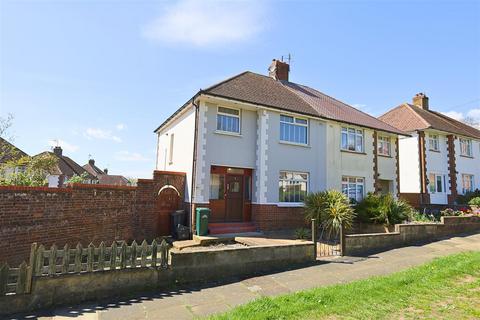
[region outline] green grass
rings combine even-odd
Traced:
[[[427,264],[387,276],[371,278],[346,284],[324,287],[271,298],[265,297],[234,309],[227,313],[210,318],[213,319],[337,319],[480,319],[480,252],[468,252],[437,259]]]

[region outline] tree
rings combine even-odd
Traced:
[[[8,132],[9,128],[12,126],[13,116],[10,114],[5,118],[0,117],[0,185],[42,186],[47,185],[47,177],[57,164],[58,159],[54,156],[47,153],[34,157],[30,157],[14,146],[10,143],[13,139]]]

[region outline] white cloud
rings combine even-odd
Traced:
[[[464,119],[464,115],[462,113],[455,111],[450,111],[446,112],[443,112],[441,113],[449,117],[460,121]]]
[[[52,147],[60,146],[62,149],[68,152],[75,152],[80,148],[76,145],[74,145],[66,142],[66,141],[59,139],[53,139],[48,141],[48,145]]]
[[[105,130],[97,128],[87,128],[84,134],[89,139],[90,139],[111,140],[119,143],[119,142],[123,141],[117,136],[113,135],[111,131],[109,130]]]
[[[466,123],[474,126],[480,129],[480,108],[475,108],[477,109],[473,109],[469,110],[465,115],[464,113],[455,111],[441,112],[443,114],[459,121],[466,122]]]
[[[472,118],[475,119],[480,122],[480,108],[476,108],[478,109],[470,109],[472,110],[468,111],[467,116]]]
[[[115,154],[115,159],[119,161],[125,161],[142,162],[149,161],[152,160],[144,156],[139,153],[126,151],[120,151]]]
[[[124,125],[126,124],[120,123],[116,125],[116,129],[119,131],[124,130],[126,126]]]
[[[360,110],[364,110],[367,105],[365,104],[352,104],[352,108],[353,107]]]
[[[172,5],[168,6],[161,15],[142,28],[142,35],[148,39],[168,43],[177,43],[194,45],[200,47],[204,46],[240,42],[250,39],[260,32],[264,28],[265,14],[265,5],[256,1],[217,1],[181,0]]]

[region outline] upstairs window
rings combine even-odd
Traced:
[[[439,136],[437,135],[429,135],[429,149],[433,151],[439,151]]]
[[[378,139],[378,154],[386,156],[391,156],[391,141],[389,137],[379,136]]]
[[[217,114],[217,130],[220,131],[232,133],[240,134],[240,109],[234,109],[222,107],[218,107]]]
[[[460,142],[460,152],[462,156],[472,157],[473,156],[472,149],[472,141],[468,139],[462,139],[461,137]]]
[[[296,203],[303,202],[306,195],[308,191],[308,173],[295,172],[285,171],[281,171],[279,177],[279,202],[285,202]]]
[[[462,189],[464,194],[468,192],[473,192],[474,190],[474,176],[469,174],[462,174]]]
[[[300,144],[307,144],[308,128],[308,120],[306,119],[294,117],[292,116],[280,115],[280,140],[282,141],[295,143]]]
[[[342,127],[341,136],[341,148],[344,150],[358,152],[363,152],[364,148],[364,134],[363,130],[352,128],[346,127]]]

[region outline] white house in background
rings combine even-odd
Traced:
[[[189,204],[192,211],[196,207],[209,207],[212,212],[211,222],[218,223],[237,222],[244,232],[253,224],[262,230],[288,228],[293,228],[303,225],[302,202],[306,193],[333,188],[345,192],[350,198],[359,201],[370,191],[398,193],[398,177],[397,140],[402,131],[348,105],[309,87],[288,81],[289,64],[274,59],[266,76],[250,72],[244,72],[197,93],[154,131],[158,135],[157,170],[186,172],[187,186],[185,202]],[[215,233],[216,224],[212,224],[210,230]]]
[[[425,94],[419,93],[413,99],[413,104],[405,103],[391,110],[379,118],[383,121],[399,129],[410,133],[411,137],[400,138],[400,188],[401,195],[415,205],[432,204],[453,204],[457,195],[480,188],[480,131],[472,127],[429,109],[429,99]]]

